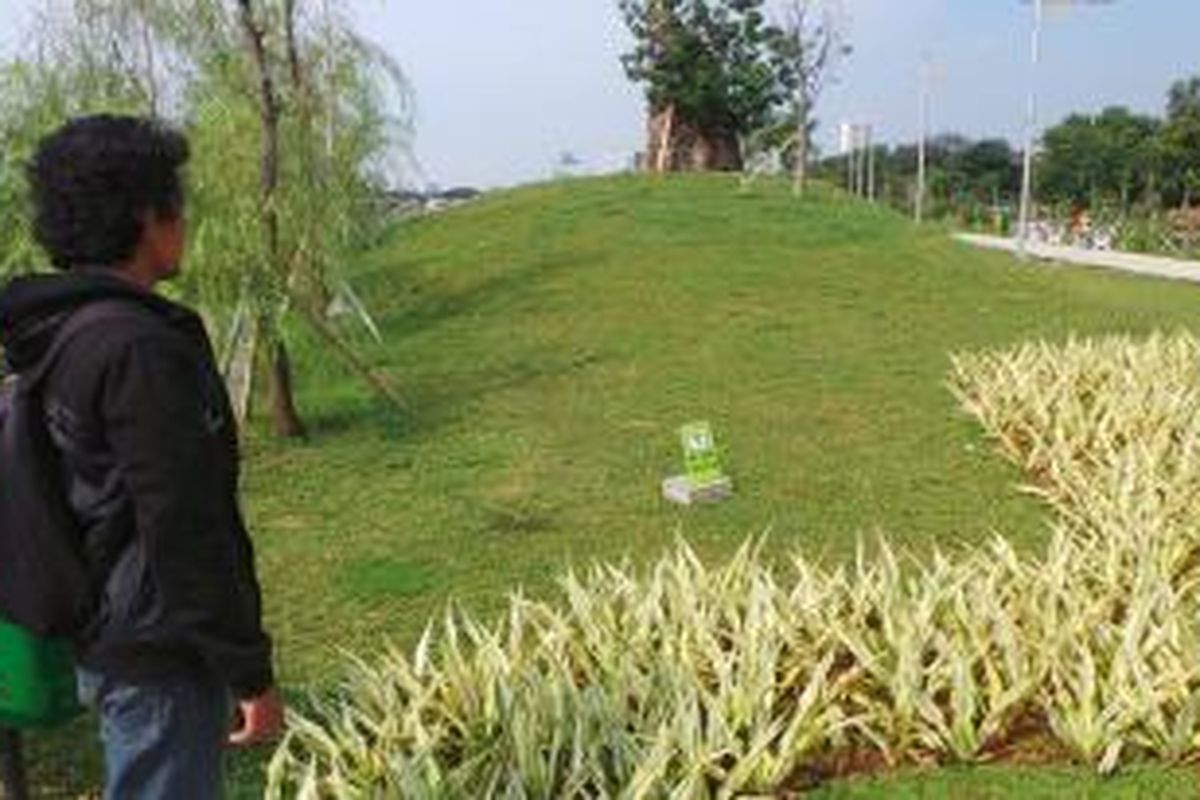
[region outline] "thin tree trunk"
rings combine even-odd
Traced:
[[[802,196],[805,192],[807,180],[807,166],[809,150],[808,131],[809,114],[807,101],[803,99],[797,105],[798,128],[796,134],[796,151],[794,173],[794,194],[798,197]]]
[[[320,278],[310,281],[301,281],[306,292],[317,292],[318,296],[297,296],[293,290],[293,300],[321,339],[382,399],[395,409],[402,409],[404,404],[398,393],[347,343],[325,321],[324,312],[328,303],[325,279]],[[317,169],[317,150],[315,137],[313,83],[308,80],[300,57],[295,28],[295,0],[284,0],[284,19],[287,54],[292,87],[297,100],[300,118],[300,157],[305,191],[312,193],[320,191]],[[273,377],[272,386],[280,378],[280,385],[290,386],[290,375],[286,369]],[[310,258],[310,253],[302,252],[297,254],[296,264],[307,263]],[[288,287],[295,287],[294,275],[289,275]],[[318,266],[308,262],[309,269]]]
[[[305,428],[295,407],[291,363],[290,357],[284,343],[278,338],[272,345],[268,354],[269,388],[269,395],[273,428],[277,436],[285,438],[303,438],[306,434]]]
[[[656,163],[656,173],[663,174],[670,170],[674,159],[672,158],[675,121],[675,108],[672,104],[666,111],[665,118],[660,130]]]
[[[264,40],[266,35],[256,22],[252,0],[238,0],[241,23],[248,48],[258,71],[262,146],[260,177],[260,194],[262,225],[268,260],[285,281],[287,271],[281,251],[278,213],[275,202],[279,179],[279,140],[280,102],[269,64]],[[295,437],[303,436],[304,428],[296,411],[292,390],[290,359],[285,345],[275,329],[274,321],[264,316],[260,319],[261,333],[274,342],[269,351],[270,368],[271,407],[275,430],[282,436]]]
[[[278,161],[280,104],[269,66],[264,41],[264,34],[255,21],[252,0],[239,0],[243,28],[259,77],[260,118],[262,131],[260,167],[260,192],[262,221],[268,256],[277,268],[280,264],[279,228],[278,213],[274,201],[279,179],[279,166]]]
[[[284,21],[286,46],[291,80],[301,102],[307,103],[308,95],[305,85],[295,28],[295,0],[285,0],[284,5],[285,14]]]
[[[868,176],[867,180],[868,186],[868,198],[871,203],[876,202],[876,151],[872,134],[868,133]]]
[[[284,26],[291,84],[299,123],[297,134],[297,149],[300,165],[300,179],[303,190],[309,198],[320,197],[322,192],[320,150],[317,139],[316,111],[319,106],[316,94],[316,81],[308,74],[302,61],[295,26],[295,12],[296,0],[284,0]],[[313,295],[303,298],[305,302],[326,308],[330,300],[327,285],[328,280],[324,263],[313,255],[311,249],[301,248],[294,254],[288,286],[295,287],[297,278],[305,292]],[[304,240],[316,240],[320,238],[319,228],[323,220],[308,212],[300,223],[304,226]],[[327,101],[331,105],[336,105],[337,100],[331,96]]]
[[[258,348],[258,320],[252,316],[247,298],[243,295],[237,306],[225,341],[221,367],[237,421],[241,426],[249,418]]]

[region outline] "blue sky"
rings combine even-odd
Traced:
[[[617,164],[643,144],[641,91],[626,82],[617,59],[628,44],[614,0],[350,0],[363,30],[395,55],[408,72],[418,96],[416,153],[430,178],[441,184],[503,185],[549,176],[560,153],[568,150],[597,165]],[[884,140],[912,139],[916,134],[918,73],[923,51],[931,55],[936,75],[931,116],[934,129],[1020,138],[1028,76],[1030,6],[1018,0],[840,0],[855,51],[819,106],[821,146],[831,149],[839,121],[872,121]],[[1200,70],[1200,0],[1117,0],[1114,4],[1052,13],[1048,16],[1041,87],[1043,121],[1055,121],[1071,111],[1121,104],[1157,114],[1171,80]],[[31,0],[0,0],[0,21],[11,22]],[[12,26],[0,23],[0,48],[13,45]]]

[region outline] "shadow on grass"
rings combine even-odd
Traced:
[[[433,378],[411,384],[381,356],[374,366],[391,377],[408,407],[400,410],[389,408],[362,386],[353,400],[345,398],[305,415],[312,441],[339,437],[351,431],[367,430],[390,439],[432,435],[438,430],[463,418],[473,403],[483,397],[578,369],[578,360],[547,354],[547,358],[520,358],[477,364],[465,360]],[[502,313],[531,295],[546,278],[595,263],[597,256],[591,252],[547,253],[522,266],[494,273],[459,290],[422,289],[421,299],[409,307],[390,313],[381,320],[388,349],[403,351],[403,339],[414,337],[484,312]],[[411,264],[396,268],[403,275]],[[371,355],[382,356],[382,350],[375,350]],[[376,290],[386,295],[385,286]]]
[[[434,329],[446,323],[483,312],[502,312],[522,300],[528,298],[541,282],[560,274],[583,268],[601,261],[598,253],[586,251],[561,251],[537,254],[522,265],[501,270],[494,268],[481,279],[457,290],[439,291],[437,287],[417,288],[421,299],[407,307],[387,314],[383,320],[386,336],[404,338]],[[398,265],[397,272],[404,275],[404,265]],[[386,293],[387,287],[380,286],[378,291]]]

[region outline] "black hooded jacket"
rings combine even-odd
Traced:
[[[272,684],[271,644],[261,625],[261,602],[252,549],[238,506],[238,461],[235,425],[203,325],[193,312],[109,274],[91,272],[15,279],[0,294],[0,335],[9,369],[19,373],[38,364],[69,314],[92,301],[119,301],[119,313],[96,321],[67,345],[46,380],[44,395],[48,426],[60,455],[67,496],[83,531],[88,561],[99,594],[98,617],[78,644],[79,664],[122,680],[141,681],[203,673],[217,676],[241,698],[254,697]]]

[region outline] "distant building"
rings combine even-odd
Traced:
[[[631,154],[625,151],[613,151],[585,157],[579,156],[573,153],[563,153],[556,162],[552,174],[555,179],[603,176],[640,171],[644,163],[644,153]]]
[[[409,190],[397,190],[385,191],[381,196],[381,201],[389,212],[404,217],[440,212],[472,201],[482,194],[480,190],[470,187],[455,187],[447,190],[429,189],[425,191]]]

